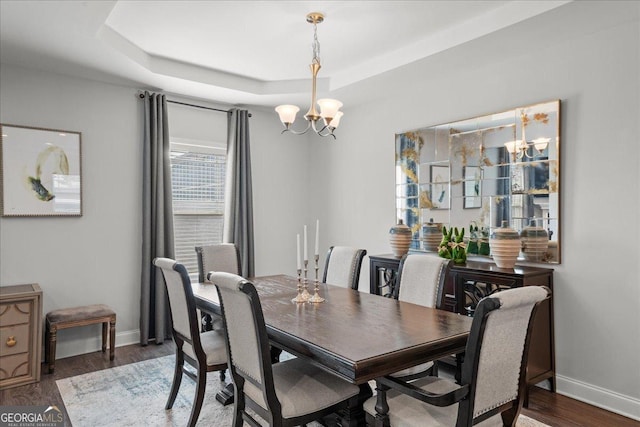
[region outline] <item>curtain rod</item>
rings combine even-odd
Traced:
[[[228,110],[220,109],[193,104],[182,102],[171,100],[168,99],[167,102],[191,107],[209,110],[220,112],[229,113],[231,112]],[[146,96],[142,93],[139,93],[139,98],[143,98]],[[248,113],[248,117],[252,117],[252,113]]]

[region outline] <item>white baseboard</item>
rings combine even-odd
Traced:
[[[56,359],[60,359],[77,355],[100,351],[102,346],[101,331],[90,337],[83,337],[80,339],[73,337],[68,337],[71,339],[60,339],[61,332],[67,331],[58,331],[58,338],[56,346]],[[132,330],[130,331],[116,332],[116,348],[123,346],[139,343],[140,339],[140,330]],[[43,355],[45,350],[43,347]],[[117,350],[116,355],[117,358]]]
[[[609,390],[556,374],[557,392],[560,394],[624,416],[632,419],[640,421],[640,399],[628,396]]]

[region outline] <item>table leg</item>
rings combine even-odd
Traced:
[[[357,398],[357,403],[346,410],[339,413],[339,425],[343,427],[347,427],[366,426],[366,414],[363,408],[363,403],[374,394],[373,393],[368,383],[359,384],[360,392]]]

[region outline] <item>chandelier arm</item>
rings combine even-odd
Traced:
[[[291,125],[287,126],[286,127],[281,133],[282,134],[286,132],[290,132],[293,134],[298,135],[302,135],[307,133],[311,127],[311,122],[308,122],[307,127],[302,131],[297,131],[291,128]]]

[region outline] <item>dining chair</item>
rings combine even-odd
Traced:
[[[360,249],[344,246],[331,246],[328,252],[325,265],[323,277],[323,283],[327,283],[347,287],[358,291],[359,279],[362,261],[367,252],[365,249]]]
[[[241,262],[238,248],[232,243],[222,243],[219,244],[200,246],[195,247],[198,264],[198,282],[209,282],[208,276],[211,271],[221,271],[241,275]],[[206,314],[203,323],[209,323],[214,330],[223,329],[221,317],[214,314]],[[224,375],[220,378],[224,381]]]
[[[165,258],[156,258],[152,263],[162,271],[169,300],[172,328],[172,332],[176,347],[176,357],[174,375],[169,397],[166,404],[165,409],[170,410],[174,403],[181,384],[183,372],[196,381],[195,397],[187,426],[195,426],[203,403],[206,386],[206,378],[207,372],[216,371],[222,371],[227,368],[227,355],[224,334],[219,331],[200,332],[194,297],[188,273],[184,266],[171,259]],[[196,369],[196,375],[184,368],[185,361]]]
[[[234,385],[235,397],[233,426],[240,427],[244,421],[255,427],[260,425],[247,410],[248,407],[271,426],[290,426],[304,424],[357,404],[359,387],[344,380],[300,358],[291,359],[272,365],[269,355],[269,340],[259,297],[253,284],[241,277],[233,274],[217,272],[211,275],[211,279],[217,287],[226,334],[227,351],[230,356],[228,363]]]
[[[409,383],[396,378],[386,377],[376,379],[377,396],[366,401],[364,407],[374,426],[446,426],[469,427],[475,424],[515,426],[522,407],[526,388],[526,370],[533,319],[540,303],[550,297],[549,287],[527,286],[498,292],[481,300],[476,309],[467,343],[460,384],[448,379],[436,377],[428,377]]]
[[[396,285],[392,295],[394,299],[433,308],[439,308],[442,297],[442,291],[446,276],[445,272],[449,260],[435,256],[424,254],[407,254],[400,260]],[[406,380],[415,379],[427,375],[437,375],[437,362],[429,362],[408,368],[393,374],[392,376]]]
[[[219,244],[194,247],[197,255],[199,275],[199,282],[204,282],[208,281],[207,274],[212,271],[221,271],[236,274],[241,274],[241,262],[239,252],[234,243],[222,243]]]

